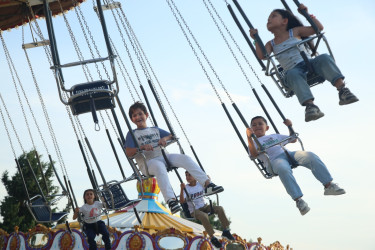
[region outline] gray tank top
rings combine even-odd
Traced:
[[[276,56],[275,56],[278,61],[285,71],[293,68],[293,67],[304,60],[300,54],[300,50],[305,52],[308,58],[310,58],[310,56],[305,47],[303,44],[299,45],[299,51],[295,46],[295,45],[301,41],[301,40],[293,36],[293,31],[291,28],[289,31],[289,38],[285,41],[281,43],[276,45],[273,38],[271,41],[271,46],[272,44],[274,54],[276,54],[283,50],[293,46],[295,47],[293,48],[288,50]]]

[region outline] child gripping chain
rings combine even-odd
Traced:
[[[267,23],[267,29],[274,35],[274,39],[266,43],[265,47],[268,54],[272,53],[276,54],[276,58],[285,72],[284,82],[287,87],[295,93],[301,105],[306,106],[305,113],[305,121],[307,122],[321,118],[325,115],[314,103],[314,97],[307,82],[308,67],[300,54],[300,50],[304,51],[315,73],[331,83],[339,92],[339,105],[347,105],[358,101],[358,98],[345,86],[344,77],[331,56],[327,54],[322,54],[312,59],[302,44],[299,49],[295,47],[302,39],[310,36],[315,33],[314,29],[310,26],[303,26],[299,19],[289,11],[281,9],[276,9],[270,13]],[[314,15],[309,15],[320,31],[323,30],[323,26],[320,22]],[[255,44],[257,56],[261,59],[265,59],[260,47],[256,42]],[[254,39],[259,30],[250,28],[250,36]],[[305,10],[308,14],[308,10],[305,5],[301,4],[298,10]],[[294,47],[284,52],[277,54],[289,47]]]
[[[103,209],[103,204],[99,201],[97,195],[93,189],[88,189],[84,191],[83,196],[85,204],[79,208],[77,207],[74,212],[73,219],[77,219],[79,213],[81,213],[83,218],[83,223],[84,225],[83,230],[88,238],[89,250],[96,250],[97,248],[95,238],[97,234],[102,234],[102,238],[105,245],[105,250],[111,249],[111,242],[109,237],[109,233],[104,222],[100,219],[101,211],[102,207]]]
[[[304,151],[288,151],[290,159],[286,154],[283,148],[279,145],[277,143],[287,138],[287,135],[274,134],[266,135],[266,131],[268,131],[269,127],[265,118],[261,116],[252,117],[251,124],[251,128],[248,128],[246,132],[247,134],[249,150],[252,157],[256,157],[265,163],[268,171],[278,175],[287,192],[296,203],[296,205],[302,215],[306,214],[310,209],[305,201],[302,200],[303,194],[293,175],[291,166],[292,164],[292,160],[298,163],[298,165],[303,166],[311,170],[315,178],[323,184],[324,188],[324,195],[338,195],[345,194],[345,190],[341,188],[336,184],[332,182],[333,179],[325,165],[317,155],[312,152]],[[269,158],[270,165],[263,155],[259,155],[257,147],[252,138],[252,133],[256,136],[259,142],[263,146],[272,145],[276,144],[276,145],[267,149],[266,152]],[[286,118],[285,123],[286,126],[292,126],[292,122]]]
[[[175,213],[182,210],[181,207],[176,199],[168,177],[166,163],[161,151],[160,147],[156,147],[159,145],[165,146],[168,140],[172,140],[172,135],[168,132],[157,127],[148,127],[146,121],[149,115],[144,104],[136,101],[129,109],[129,116],[131,120],[137,127],[133,132],[136,140],[137,140],[140,150],[142,149],[147,162],[145,162],[143,158],[136,154],[138,150],[130,132],[127,133],[125,144],[127,157],[131,157],[135,155],[140,170],[144,173],[148,173],[155,176],[158,182],[162,194],[172,213]],[[200,184],[205,187],[205,195],[210,195],[224,191],[223,187],[215,185],[210,180],[203,170],[189,156],[181,154],[166,154],[169,161],[173,166],[183,168],[189,171]]]
[[[211,243],[217,248],[221,248],[222,246],[218,239],[214,235],[214,231],[209,221],[208,214],[206,213],[210,212],[211,208],[209,204],[206,204],[202,196],[204,192],[203,188],[194,178],[187,170],[185,173],[187,184],[186,186],[183,182],[181,185],[180,199],[180,203],[184,203],[187,202],[190,214],[195,218],[201,222],[211,239]],[[229,227],[229,222],[224,211],[223,207],[214,205],[212,207],[214,213],[218,215],[220,221],[224,229],[222,235],[222,236],[229,240],[235,240],[230,232]],[[187,199],[184,190],[185,188],[189,195],[191,200]]]

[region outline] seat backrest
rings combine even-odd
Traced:
[[[38,221],[50,221],[51,211],[51,209],[49,205],[46,205],[46,202],[42,197],[32,202],[31,207],[31,209],[35,217]]]
[[[86,83],[78,84],[71,88],[71,93],[72,95],[69,101],[71,104],[72,112],[76,115],[92,111],[91,110],[90,101],[93,100],[95,104],[95,110],[109,109],[115,107],[112,97],[111,93],[107,92],[98,92],[95,90],[101,90],[110,91],[110,86],[109,88],[108,82],[103,80],[104,81],[98,81]],[[83,92],[87,92],[85,94],[79,95]]]
[[[110,191],[104,191],[103,194],[104,199],[107,205],[107,208],[110,209],[119,209],[125,207],[129,202],[130,201],[123,190],[120,184],[114,184],[116,185],[111,185],[109,188]],[[113,201],[113,205],[112,202],[111,193],[112,193]],[[113,206],[114,203],[114,208]]]

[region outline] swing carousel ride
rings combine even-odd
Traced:
[[[214,249],[202,226],[190,220],[174,215],[157,200],[159,189],[155,178],[139,171],[135,158],[127,157],[124,150],[125,137],[124,133],[128,132],[135,137],[125,108],[139,100],[146,104],[150,114],[150,120],[153,126],[158,126],[158,119],[162,121],[174,138],[168,146],[178,150],[181,154],[185,152],[172,124],[177,124],[195,159],[203,170],[205,170],[178,117],[163,85],[157,76],[141,43],[126,14],[126,3],[95,0],[91,3],[80,0],[19,0],[21,1],[0,1],[0,35],[3,51],[2,60],[8,64],[1,69],[1,75],[10,75],[9,80],[16,93],[15,97],[8,95],[2,96],[0,91],[2,124],[16,163],[16,169],[22,178],[25,195],[25,205],[38,225],[27,232],[20,232],[17,228],[10,234],[0,229],[0,249],[79,249],[88,247],[85,236],[80,229],[81,223],[69,221],[67,212],[56,212],[56,206],[65,200],[73,210],[78,207],[76,186],[84,185],[71,180],[71,176],[81,175],[80,180],[91,186],[103,199],[105,206],[102,218],[107,224],[111,237],[113,249]],[[250,127],[200,43],[176,4],[173,0],[166,0],[167,5],[217,98],[247,154],[247,146],[235,122],[239,120],[246,128]],[[253,74],[283,120],[284,115],[254,69],[245,53],[220,15],[211,0],[202,0],[203,4],[249,86],[275,131],[279,131],[249,78],[248,71]],[[46,152],[61,192],[52,196],[47,188],[46,179],[41,168],[42,179],[38,179],[29,162],[18,162],[17,157],[20,153],[26,153],[25,147],[31,146],[40,167],[40,152]],[[226,1],[227,15],[231,16],[253,52],[254,48],[246,31],[252,26],[237,0],[233,0],[236,10]],[[222,241],[222,249],[284,249],[278,241],[266,247],[261,241],[250,243],[235,233],[235,242]],[[285,97],[294,95],[283,86],[282,73],[270,55],[265,66],[257,57],[261,67],[275,82]],[[8,50],[7,35],[16,29],[19,34],[25,61],[21,63],[19,51]],[[64,155],[54,129],[55,122],[66,124],[64,145],[72,145],[68,155]],[[273,177],[260,160],[251,159],[264,177],[268,179]],[[228,97],[238,119],[232,117],[222,98],[223,93]],[[309,40],[315,40],[316,49],[321,39],[327,43],[323,34],[317,30],[317,35]],[[30,193],[28,186],[32,181],[37,187],[39,193]],[[290,126],[291,139],[298,139],[303,150],[303,145],[297,134]],[[244,29],[235,11],[242,16],[249,28]],[[43,223],[55,223],[67,221],[48,229]],[[169,166],[176,174],[180,182],[183,182],[176,168]],[[47,83],[56,86],[52,91],[43,85]],[[310,80],[312,86],[319,83],[321,79]],[[102,165],[112,165],[110,174],[107,170]],[[70,160],[70,155],[80,155],[78,159]],[[12,111],[14,106],[20,107],[19,113]],[[52,75],[39,74],[49,69]],[[32,176],[23,176],[26,168]],[[140,149],[136,156],[145,157]],[[170,109],[171,118],[167,115],[166,107]],[[51,110],[58,113],[57,117],[50,114]],[[265,149],[260,147],[260,153],[265,154]],[[221,233],[217,230],[215,234],[220,238]],[[153,107],[159,107],[158,113],[154,111]],[[138,198],[134,197],[136,185]],[[239,63],[240,56],[246,63]],[[263,44],[258,36],[257,43]],[[284,8],[289,8],[283,0]],[[67,134],[75,136],[72,140]],[[99,237],[98,244],[102,244]]]

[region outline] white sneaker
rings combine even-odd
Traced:
[[[335,183],[331,183],[328,187],[324,189],[324,195],[339,195],[347,193],[345,191],[345,190],[339,187],[338,184]]]
[[[300,198],[300,200],[299,198],[296,202],[296,205],[299,210],[301,214],[301,215],[305,215],[306,213],[310,211],[310,209],[308,205],[304,200]]]

